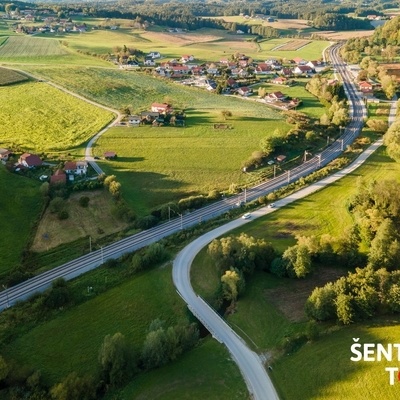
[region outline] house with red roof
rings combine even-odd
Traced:
[[[151,106],[151,112],[166,113],[171,113],[173,110],[171,106],[169,104],[165,103],[153,103]]]
[[[67,177],[65,172],[63,170],[59,169],[55,171],[55,172],[50,178],[50,185],[59,185],[66,184]]]
[[[264,63],[260,63],[255,68],[254,73],[257,75],[267,75],[272,74],[274,73],[271,65]]]
[[[67,174],[80,175],[86,175],[88,167],[88,163],[85,161],[69,161],[67,162],[66,162],[63,169]]]
[[[277,91],[266,95],[265,98],[266,101],[269,102],[279,101],[283,101],[287,99],[287,96],[282,93],[283,92]]]
[[[238,89],[237,93],[241,95],[242,96],[246,97],[250,95],[252,93],[252,89],[251,89],[247,87],[242,87]]]
[[[364,81],[358,82],[359,90],[364,93],[368,93],[373,91],[373,86],[370,82]]]
[[[43,163],[39,156],[29,153],[23,153],[18,160],[18,163],[27,168],[32,168],[37,167],[42,165]]]
[[[271,83],[276,84],[282,85],[286,85],[288,83],[288,79],[285,77],[279,76],[281,77],[277,77],[273,79],[272,79]]]

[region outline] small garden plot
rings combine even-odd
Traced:
[[[25,76],[15,71],[0,67],[0,86],[2,86],[20,82],[28,80],[29,79]]]
[[[312,42],[308,40],[292,40],[287,42],[282,45],[277,46],[271,50],[275,51],[277,50],[284,51],[296,51],[304,47],[310,43]]]

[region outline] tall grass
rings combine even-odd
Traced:
[[[37,82],[5,87],[0,92],[0,118],[2,125],[1,143],[8,145],[15,144],[24,149],[40,152],[48,150],[60,150],[72,148],[86,141],[112,120],[113,114],[94,106],[43,83]]]
[[[2,190],[0,190],[0,217],[1,221],[0,248],[0,278],[4,278],[12,268],[18,266],[21,260],[22,252],[29,242],[32,228],[39,215],[42,205],[42,199],[39,192],[39,182],[28,179],[9,172],[0,163],[0,181]]]

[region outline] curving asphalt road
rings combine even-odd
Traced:
[[[243,200],[243,195],[242,194],[226,198],[195,211],[184,215],[150,229],[128,237],[80,257],[8,289],[4,290],[0,293],[0,310],[12,305],[17,301],[27,299],[36,292],[44,290],[50,286],[52,281],[60,277],[69,280],[97,267],[108,259],[117,258],[123,254],[137,250],[183,229],[191,227],[205,221],[219,216],[236,207],[236,203]],[[352,120],[340,138],[322,152],[303,164],[281,175],[248,189],[246,195],[248,201],[252,201],[315,171],[340,155],[343,149],[355,139],[363,123],[363,119],[366,114],[363,102],[358,98],[356,90],[352,84],[348,73],[344,65],[340,64],[337,54],[337,46],[333,46],[332,55],[332,61],[337,64],[337,68],[343,77],[345,89],[349,99]]]

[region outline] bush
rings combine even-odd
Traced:
[[[64,220],[69,218],[69,215],[67,211],[65,210],[63,210],[59,212],[58,215],[58,219],[60,220]]]
[[[59,197],[56,197],[51,200],[49,204],[49,209],[51,213],[58,213],[62,211],[65,206],[65,202],[63,198]]]
[[[89,201],[90,203],[90,198],[86,196],[81,196],[79,200],[79,205],[83,207],[88,207]]]

